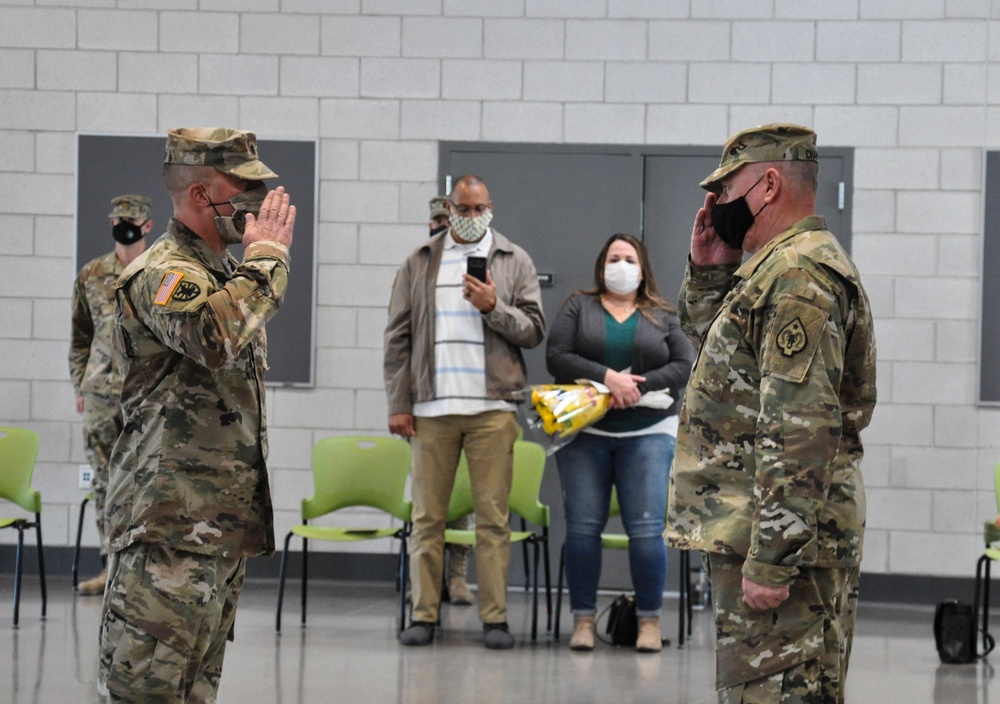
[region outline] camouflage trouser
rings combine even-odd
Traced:
[[[103,704],[130,702],[148,704],[215,703],[227,641],[232,639],[236,610],[244,579],[245,558],[226,558],[176,551],[159,544],[138,543],[110,555],[108,585],[105,591],[101,623],[98,683],[99,701]]]
[[[464,580],[467,574],[468,561],[472,551],[472,546],[454,544],[447,544],[448,579],[460,578]],[[462,530],[475,530],[475,514],[469,514],[446,524],[446,528]]]
[[[717,686],[720,704],[843,704],[844,689],[854,630],[860,572],[859,568],[802,568],[791,588],[790,597],[776,610],[752,611],[742,600],[742,558],[713,554],[702,555],[711,580],[717,639]]]
[[[83,431],[86,455],[94,472],[91,487],[96,524],[99,538],[101,555],[106,555],[108,546],[104,528],[105,506],[109,476],[109,462],[112,449],[122,430],[122,417],[118,398],[88,393],[84,395]]]

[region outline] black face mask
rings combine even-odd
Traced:
[[[449,226],[447,225],[441,225],[430,230],[429,236],[432,237],[438,234],[447,230]]]
[[[767,206],[766,202],[756,214],[751,212],[744,197],[764,178],[763,174],[741,197],[723,204],[716,204],[712,206],[711,213],[712,225],[720,239],[730,247],[734,249],[741,249],[746,235],[753,224],[756,216]]]
[[[117,224],[113,225],[112,231],[112,235],[116,242],[126,245],[132,244],[143,238],[142,228],[148,220],[140,224],[135,224],[125,220],[120,220]]]

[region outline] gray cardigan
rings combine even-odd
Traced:
[[[605,311],[598,296],[579,293],[570,297],[564,304],[555,318],[547,338],[546,364],[556,383],[572,383],[577,379],[585,378],[601,382],[608,368],[604,363],[605,345]],[[654,309],[652,313],[662,327],[656,326],[640,313],[638,320],[632,354],[631,373],[646,376],[646,381],[639,384],[641,392],[669,389],[676,401],[667,411],[641,410],[660,417],[678,414],[680,406],[681,392],[686,385],[695,356],[693,346],[681,329],[677,315]]]

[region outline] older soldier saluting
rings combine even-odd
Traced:
[[[701,346],[682,407],[669,501],[668,541],[677,548],[703,550],[712,585],[717,635],[717,686],[720,702],[842,701],[854,626],[866,506],[860,466],[863,453],[860,433],[869,423],[875,403],[875,344],[869,303],[855,266],[815,210],[818,164],[815,132],[797,125],[770,124],[741,131],[727,141],[719,167],[700,184],[710,192],[695,218],[689,262],[678,305],[682,328]],[[753,255],[741,264],[744,251]]]
[[[111,551],[100,633],[99,693],[101,702],[215,702],[227,638],[231,638],[247,557],[274,551],[272,511],[265,464],[267,449],[264,403],[265,323],[277,312],[285,294],[295,211],[282,187],[268,192],[262,180],[278,176],[258,159],[254,133],[222,128],[170,130],[163,176],[175,210],[166,233],[122,273],[117,290],[116,352],[122,363],[124,430],[113,450],[106,525]],[[241,243],[246,247],[242,263],[227,253],[227,245]]]

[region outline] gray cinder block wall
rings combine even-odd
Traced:
[[[824,145],[855,146],[853,246],[878,318],[880,404],[867,438],[866,474],[870,503],[865,571],[893,575],[969,576],[980,545],[981,522],[993,516],[992,466],[1000,457],[1000,410],[976,407],[983,151],[1000,147],[1000,12],[989,0],[337,0],[3,0],[0,4],[0,295],[0,423],[28,425],[44,437],[35,482],[44,494],[47,544],[70,546],[80,499],[76,468],[85,461],[66,363],[75,224],[76,133],[157,134],[182,125],[228,125],[255,130],[260,136],[319,140],[317,385],[313,390],[276,389],[270,394],[271,460],[279,537],[296,518],[300,498],[310,493],[309,450],[315,440],[333,434],[386,432],[380,356],[384,310],[395,267],[425,235],[426,200],[437,192],[437,140],[721,145],[727,134],[754,123],[782,120],[812,124]],[[387,551],[389,546],[361,544],[355,549]],[[97,539],[88,519],[86,545]]]

